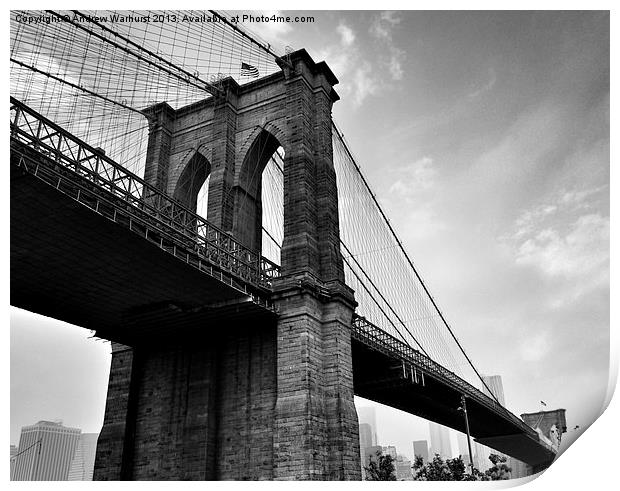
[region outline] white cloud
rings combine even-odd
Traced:
[[[446,223],[439,219],[431,204],[427,202],[417,203],[415,207],[410,207],[406,212],[405,223],[407,224],[402,228],[403,232],[402,234],[406,243],[414,243],[422,240],[426,240],[435,236],[439,233],[447,229]]]
[[[389,58],[387,62],[387,67],[393,81],[402,80],[403,76],[403,65],[406,54],[406,52],[396,46],[393,40],[392,29],[399,24],[401,20],[394,11],[383,11],[375,19],[371,26],[370,31],[372,35],[385,45],[385,49],[389,52]]]
[[[379,39],[391,41],[392,37],[392,28],[396,25],[400,23],[401,19],[397,15],[395,11],[382,11],[372,24],[370,31],[373,36]]]
[[[400,175],[399,179],[392,184],[388,193],[394,193],[408,199],[412,199],[416,193],[430,189],[434,185],[437,172],[433,164],[433,159],[427,156],[424,156],[416,161],[398,170]]]
[[[392,203],[396,203],[400,210],[405,212],[404,220],[406,224],[404,228],[406,239],[413,240],[426,239],[445,229],[446,225],[436,216],[433,200],[426,199],[429,191],[433,189],[436,183],[437,171],[432,158],[427,155],[417,160],[396,170],[398,179],[391,184],[388,194]],[[403,203],[408,206],[403,207]]]
[[[609,219],[597,213],[580,216],[571,226],[567,234],[563,236],[556,228],[545,228],[523,242],[518,249],[516,259],[517,264],[535,266],[546,274],[552,276],[562,275],[569,277],[575,277],[586,276],[606,267],[609,260]]]
[[[352,45],[355,40],[355,34],[353,30],[349,27],[342,23],[337,26],[337,31],[340,35],[341,39],[341,44],[346,47]]]
[[[317,53],[316,59],[326,61],[340,80],[340,84],[337,89],[340,94],[350,99],[354,106],[360,106],[369,97],[378,95],[381,89],[385,90],[390,80],[395,81],[402,80],[404,75],[404,60],[406,55],[405,51],[395,46],[392,40],[392,28],[400,22],[400,18],[393,12],[382,12],[375,19],[370,28],[370,32],[381,44],[382,54],[377,62],[371,61],[368,51],[361,50],[356,42],[357,36],[355,30],[343,22],[339,23],[336,29],[339,39],[336,45],[328,46]]]
[[[577,206],[581,208],[586,207],[585,200],[607,189],[607,186],[600,186],[598,187],[575,191],[575,190],[562,192],[561,200],[562,204],[569,205],[573,205]]]
[[[405,55],[405,51],[398,48],[392,46],[390,49],[391,54],[389,64],[389,69],[393,80],[402,80],[403,76],[403,70],[402,66]]]
[[[495,85],[497,81],[497,77],[494,68],[490,67],[489,70],[489,79],[484,85],[468,95],[469,98],[476,98],[486,92],[492,90]]]
[[[535,232],[535,231],[547,226],[553,220],[561,220],[568,215],[573,215],[584,214],[583,211],[591,209],[594,203],[598,203],[600,196],[609,186],[592,187],[586,189],[572,190],[561,189],[545,202],[525,211],[519,216],[515,222],[515,226],[516,230],[512,237],[517,240]]]
[[[353,89],[353,100],[355,104],[359,106],[368,96],[376,94],[379,89],[379,84],[374,77],[372,73],[372,68],[369,62],[365,62],[355,69],[352,79]]]
[[[525,360],[531,362],[535,362],[543,359],[549,352],[552,346],[548,333],[543,331],[527,337],[521,341],[520,350],[521,357]]]
[[[343,23],[339,23],[337,30],[340,37],[339,45],[328,47],[317,54],[317,60],[326,60],[335,75],[341,78],[341,84],[337,90],[343,95],[350,96],[354,105],[359,106],[370,96],[377,94],[382,84],[377,77],[370,62],[364,58],[354,42],[356,38],[355,31]]]

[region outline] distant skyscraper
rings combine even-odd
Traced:
[[[411,461],[403,455],[398,455],[394,462],[395,472],[396,476],[396,480],[413,480],[413,476],[412,465]]]
[[[515,479],[525,477],[532,475],[532,468],[523,462],[519,460],[509,456],[507,460],[507,464],[511,469],[511,479]]]
[[[18,452],[18,448],[14,445],[10,445],[10,479],[13,480],[15,459],[14,458]]]
[[[359,427],[360,447],[361,449],[373,446],[372,432],[372,428],[369,424],[365,423],[360,423]]]
[[[366,481],[366,474],[365,467],[369,467],[371,459],[376,462],[378,461],[377,453],[382,454],[382,446],[373,446],[366,448],[365,455],[362,455],[362,461],[361,459],[362,469],[362,479]]]
[[[34,425],[23,427],[21,431],[18,454],[15,459],[13,479],[23,481],[37,481],[41,480],[52,481],[62,481],[67,479],[71,462],[78,443],[81,429],[65,427],[60,423],[45,421],[40,421]]]
[[[481,377],[484,382],[489,389],[491,393],[490,394],[486,387],[483,388],[484,393],[490,396],[495,396],[502,406],[505,406],[505,400],[502,379],[500,375],[494,375],[488,376],[482,375]]]
[[[432,460],[435,454],[439,454],[444,459],[452,458],[452,454],[449,430],[443,426],[433,422],[429,422],[431,445],[431,454],[430,459]]]
[[[92,481],[93,476],[95,456],[98,436],[96,433],[83,433],[80,437],[75,454],[72,460],[68,476],[68,481]]]
[[[473,466],[479,470],[486,470],[490,465],[490,461],[488,461],[489,449],[477,442],[475,442],[472,437],[471,442],[473,458]],[[457,431],[457,438],[459,453],[463,458],[464,462],[469,463],[469,449],[467,443],[467,436],[463,433]]]
[[[365,474],[364,467],[367,462],[368,449],[373,446],[372,439],[372,427],[367,423],[361,423],[359,426],[360,450],[361,463],[362,471],[362,478]]]
[[[384,446],[383,445],[382,450],[383,455],[390,455],[395,461],[397,457],[397,455],[396,446]]]
[[[460,455],[466,463],[469,463],[469,450],[467,440],[467,436],[459,431],[457,435],[458,450]],[[474,447],[474,443],[473,438],[471,442],[472,446],[473,462],[476,467],[477,467],[476,463],[476,459]]]
[[[490,391],[485,387],[483,387],[483,392],[493,398],[496,398],[502,406],[505,406],[505,399],[502,379],[500,375],[482,375],[481,377],[484,382]],[[493,453],[500,455],[504,455],[502,453],[483,445],[476,443],[477,464],[477,468],[481,471],[489,469],[492,465],[488,457]]]
[[[413,443],[414,457],[418,456],[422,457],[424,463],[427,463],[429,460],[429,453],[428,444],[427,440],[422,440],[418,441],[414,441]]]
[[[358,415],[359,424],[366,424],[370,425],[371,429],[371,439],[372,437],[371,445],[375,447],[378,443],[377,434],[376,413],[374,407],[361,407],[357,409]]]

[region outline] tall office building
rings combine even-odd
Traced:
[[[482,471],[490,467],[490,461],[488,461],[488,447],[486,447],[475,441],[472,437],[470,441],[472,447],[473,463],[474,467]],[[459,453],[462,457],[464,462],[469,463],[469,450],[467,442],[467,436],[463,433],[457,431],[457,440]],[[486,463],[484,459],[487,459]]]
[[[414,458],[418,456],[422,457],[424,464],[426,464],[429,460],[429,451],[428,444],[427,440],[413,441]]]
[[[429,422],[431,445],[431,461],[435,454],[439,454],[444,460],[447,459],[452,458],[452,450],[449,431],[448,428],[433,422]]]
[[[398,453],[397,455],[396,447],[394,446],[383,446],[382,449],[382,454],[385,455],[389,455],[395,460],[396,460]]]
[[[13,479],[21,481],[58,481],[67,480],[70,466],[73,457],[78,443],[81,429],[65,427],[60,423],[45,421],[40,421],[34,425],[22,427],[19,444],[19,454],[15,459]]]
[[[359,426],[360,450],[361,463],[362,473],[363,479],[365,474],[364,466],[367,465],[367,460],[368,450],[373,446],[372,439],[372,427],[367,423],[361,423]]]
[[[489,376],[483,375],[481,377],[487,387],[483,387],[483,392],[491,397],[495,396],[502,406],[505,406],[505,402],[503,385],[501,375],[493,375]]]
[[[97,441],[99,435],[95,433],[83,433],[80,437],[75,454],[71,462],[68,478],[69,481],[92,481],[94,468],[95,455],[96,451]]]
[[[359,426],[360,450],[361,449],[373,446],[372,432],[372,428],[369,424],[365,423],[361,423]]]
[[[377,433],[376,414],[374,407],[359,407],[357,410],[359,423],[360,425],[364,424],[368,424],[371,429],[371,446],[375,446],[378,445]]]
[[[18,448],[14,445],[10,445],[10,479],[13,480],[14,470],[15,457],[18,452]]]
[[[500,375],[482,375],[481,377],[487,387],[483,387],[483,392],[487,395],[498,400],[502,406],[505,406],[505,399],[502,379]],[[484,471],[490,468],[492,465],[489,458],[492,453],[500,455],[504,455],[502,453],[481,444],[476,444],[476,450],[478,466],[477,466],[480,471]]]
[[[406,457],[402,455],[398,455],[394,462],[396,480],[400,481],[403,480],[413,480],[413,475],[412,464],[410,460]]]
[[[517,459],[509,456],[507,460],[507,464],[511,469],[511,479],[514,479],[526,477],[532,474],[532,467]]]
[[[362,466],[362,481],[367,479],[365,467],[369,466],[371,461],[378,462],[378,458],[379,458],[377,454],[382,454],[383,450],[381,446],[373,446],[365,448],[365,454],[363,454],[361,462]]]

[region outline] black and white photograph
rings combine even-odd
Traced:
[[[504,481],[517,486],[550,475],[543,487],[612,482],[617,410],[597,423],[612,399],[617,376],[610,303],[610,5],[593,3],[553,10],[451,10],[441,6],[358,5],[366,10],[233,10],[234,3],[221,10],[9,10],[10,161],[8,294],[10,481],[413,481]],[[351,8],[320,3],[306,8]]]

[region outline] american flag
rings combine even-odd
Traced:
[[[241,76],[246,76],[254,78],[256,78],[259,76],[259,72],[257,68],[253,66],[243,62],[241,64]]]

